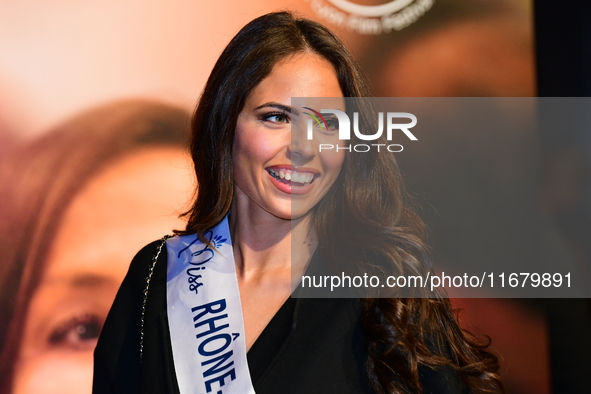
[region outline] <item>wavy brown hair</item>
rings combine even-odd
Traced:
[[[299,19],[286,12],[263,15],[249,23],[232,39],[219,58],[206,84],[193,118],[193,134],[191,148],[199,189],[206,191],[198,194],[191,209],[186,214],[189,220],[185,230],[178,234],[197,233],[201,238],[207,230],[220,222],[228,212],[232,202],[234,185],[232,159],[232,148],[237,119],[249,94],[269,74],[276,63],[294,53],[310,52],[320,55],[333,65],[344,97],[369,97],[369,91],[356,63],[337,37],[321,24],[305,19]],[[425,242],[426,230],[423,223],[409,206],[401,175],[393,155],[347,155],[340,176],[323,199],[313,210],[312,220],[328,262],[348,262],[364,269],[394,273],[423,273],[429,270],[429,253]],[[376,393],[421,393],[420,375],[424,367],[434,369],[453,368],[468,383],[492,390],[503,390],[496,356],[486,351],[487,344],[480,344],[473,336],[461,329],[448,298],[365,298],[363,327],[368,353],[367,378]],[[341,247],[343,238],[355,248]]]

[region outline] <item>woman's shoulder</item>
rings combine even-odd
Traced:
[[[159,255],[166,255],[166,240],[172,236],[167,235],[162,238],[149,243],[140,249],[136,254],[133,259],[131,264],[132,266],[146,264],[151,261],[155,256],[159,258],[161,257],[156,255],[160,252]]]
[[[167,251],[164,237],[162,239],[151,242],[140,249],[135,255],[129,265],[127,272],[120,285],[114,301],[112,305],[110,314],[113,314],[122,307],[126,310],[125,314],[139,310],[148,280],[151,289],[153,289],[157,283],[165,281],[165,276],[167,261]]]
[[[148,274],[150,269],[156,264],[160,264],[161,263],[166,264],[167,257],[166,240],[170,236],[166,236],[162,238],[149,243],[140,249],[133,258],[130,264],[126,278],[132,278],[141,277],[145,279]]]

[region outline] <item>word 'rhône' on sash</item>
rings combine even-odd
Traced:
[[[181,394],[200,394],[204,393],[227,394],[254,394],[246,357],[246,347],[242,311],[227,217],[222,222],[205,234],[205,238],[210,241],[210,245],[202,243],[196,235],[178,236],[166,240],[168,257],[167,278],[167,308],[175,370]]]

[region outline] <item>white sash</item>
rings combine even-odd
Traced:
[[[172,237],[166,241],[168,254],[167,281],[167,307],[174,363],[180,394],[255,394],[250,377],[246,355],[246,346],[240,297],[227,217],[222,222],[204,235],[214,248],[202,243],[196,235]]]

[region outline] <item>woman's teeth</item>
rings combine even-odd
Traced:
[[[296,182],[294,183],[310,184],[314,179],[314,174],[308,173],[301,173],[296,171],[283,169],[277,170],[269,168],[268,172],[278,180]]]

